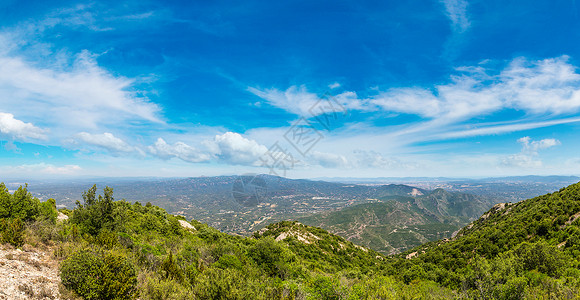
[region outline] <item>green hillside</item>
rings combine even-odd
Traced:
[[[406,271],[400,278],[406,281],[419,280],[431,280],[454,289],[468,290],[470,297],[485,299],[493,298],[504,299],[576,299],[580,291],[580,182],[554,193],[541,196],[513,204],[509,203],[496,205],[481,217],[464,228],[450,241],[431,242],[401,254],[393,266]]]
[[[384,196],[381,203],[371,203],[355,205],[340,210],[320,213],[298,219],[304,224],[324,228],[353,242],[386,254],[395,254],[420,245],[427,242],[445,238],[450,238],[452,234],[470,221],[478,217],[493,205],[490,200],[472,195],[459,193],[450,193],[439,188],[431,192],[421,191],[421,196],[412,197],[408,196]]]
[[[17,247],[52,249],[54,257],[60,261],[61,298],[66,299],[319,299],[385,299],[452,298],[456,292],[431,282],[422,282],[410,286],[387,274],[387,258],[369,249],[358,247],[338,236],[330,234],[324,230],[290,222],[273,224],[249,237],[229,235],[194,220],[188,222],[148,203],[144,205],[138,202],[114,201],[112,188],[105,188],[101,196],[94,187],[83,193],[83,201],[78,201],[74,210],[61,210],[70,218],[57,221],[54,201],[40,202],[23,187],[13,194],[0,184],[1,243],[10,243]]]
[[[288,221],[271,224],[249,237],[229,235],[194,220],[189,222],[149,203],[114,201],[112,189],[106,187],[100,196],[95,186],[85,192],[73,210],[60,210],[70,218],[58,218],[54,201],[39,202],[23,186],[12,194],[0,183],[0,242],[9,243],[17,247],[51,249],[60,266],[61,298],[68,299],[577,299],[580,291],[580,184],[575,184],[558,192],[513,204],[497,205],[462,230],[453,239],[430,242],[395,256],[385,256],[319,228]],[[452,198],[437,194],[424,199],[441,213],[454,209]],[[399,216],[401,220],[408,216],[398,213],[399,208],[415,205],[408,197],[384,204],[384,212]],[[422,216],[428,222],[441,216]],[[469,211],[460,206],[454,212]]]

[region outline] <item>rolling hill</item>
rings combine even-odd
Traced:
[[[417,246],[427,242],[450,237],[463,226],[479,216],[494,204],[490,199],[473,195],[458,193],[451,193],[440,189],[414,197],[406,196],[387,196],[380,199],[386,202],[361,204],[348,207],[335,211],[323,212],[299,219],[303,224],[325,228],[333,233],[344,237],[348,240],[365,246],[386,254],[395,254]]]
[[[131,201],[150,202],[165,209],[170,213],[184,216],[189,219],[194,218],[225,232],[248,235],[270,223],[286,220],[290,220],[314,213],[338,209],[362,203],[377,202],[384,197],[422,195],[428,191],[405,185],[392,184],[373,186],[336,183],[298,179],[290,179],[266,175],[255,175],[261,180],[263,189],[253,205],[242,205],[235,196],[236,182],[249,177],[245,176],[228,176],[164,179],[130,179],[119,181],[113,178],[96,180],[98,186],[114,186],[117,197]],[[55,198],[58,206],[72,208],[82,192],[92,185],[85,181],[37,184],[31,185],[30,192],[41,199]],[[19,183],[12,184],[15,188]]]

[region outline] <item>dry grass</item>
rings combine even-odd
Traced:
[[[32,298],[34,295],[34,291],[30,285],[26,284],[22,284],[18,286],[18,289],[23,292],[30,298]]]
[[[55,299],[55,296],[53,295],[51,290],[46,285],[42,285],[39,290],[38,294],[35,296],[39,299]]]

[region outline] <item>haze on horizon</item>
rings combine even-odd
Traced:
[[[579,9],[574,2],[515,2],[454,0],[366,2],[355,1],[271,3],[250,0],[242,3],[161,1],[66,1],[53,2],[39,1],[4,1],[0,3],[0,174],[6,178],[47,178],[85,176],[128,177],[180,177],[254,173],[266,173],[294,178],[343,177],[495,177],[519,175],[579,175],[580,76]]]

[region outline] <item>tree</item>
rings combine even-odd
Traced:
[[[114,204],[113,189],[109,187],[104,187],[104,195],[96,195],[97,186],[93,185],[90,189],[83,193],[84,204],[81,204],[80,201],[76,201],[77,208],[73,211],[72,222],[79,225],[83,231],[92,235],[98,235],[101,229],[106,229],[111,230],[114,222],[113,209]]]
[[[25,221],[34,220],[39,213],[39,209],[40,201],[29,193],[27,189],[27,183],[25,186],[21,186],[13,193],[11,206],[10,213],[10,218],[19,218]]]
[[[12,197],[4,183],[0,183],[0,218],[8,218],[11,216],[12,204]]]
[[[56,200],[51,198],[46,201],[41,203],[40,204],[39,209],[39,213],[41,217],[46,219],[50,221],[51,223],[55,223],[58,215],[58,211],[56,208]]]

